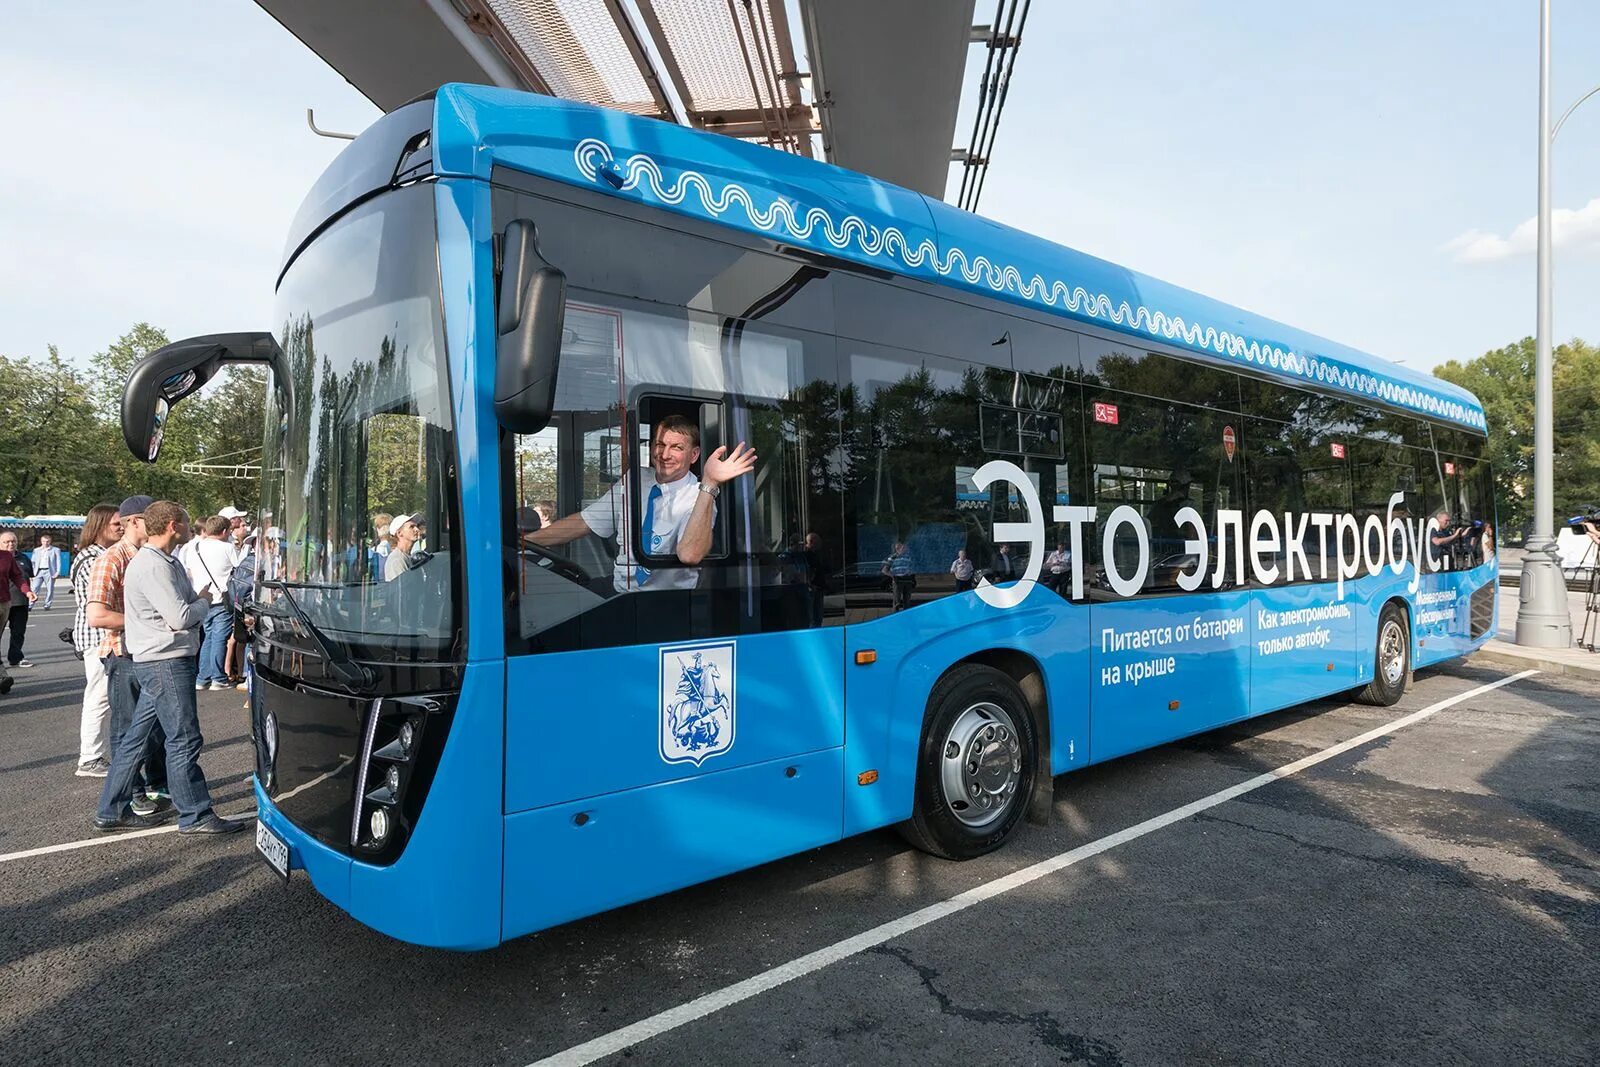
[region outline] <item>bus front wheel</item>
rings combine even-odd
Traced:
[[[1373,676],[1372,681],[1357,694],[1357,700],[1363,703],[1386,707],[1394,705],[1404,694],[1410,670],[1410,638],[1405,613],[1398,605],[1391,603],[1384,607],[1378,623]]]
[[[1033,786],[1036,736],[1027,701],[1019,687],[1008,675],[987,666],[969,663],[950,672],[937,684],[930,698],[923,726],[912,817],[900,826],[901,833],[917,848],[946,859],[968,859],[993,851],[1005,842],[1020,819]]]

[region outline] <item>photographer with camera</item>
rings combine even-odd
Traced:
[[[1585,599],[1586,615],[1582,630],[1576,642],[1577,646],[1593,652],[1597,651],[1597,617],[1600,613],[1600,550],[1600,504],[1588,509],[1585,514],[1575,516],[1567,521],[1566,528],[1575,534],[1579,531],[1586,535],[1590,543],[1574,569],[1574,573],[1580,573],[1587,567],[1589,574],[1589,581]]]

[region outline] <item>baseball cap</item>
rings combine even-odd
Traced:
[[[237,518],[243,518],[247,516],[248,512],[229,505],[216,512],[220,517],[231,520]]]
[[[395,517],[389,525],[388,531],[391,536],[397,535],[402,528],[409,522],[421,520],[421,516],[416,514],[403,514]]]
[[[118,518],[126,518],[136,516],[142,516],[145,512],[154,502],[152,497],[145,495],[134,495],[123,500],[118,510]]]

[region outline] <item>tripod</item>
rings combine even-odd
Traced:
[[[1592,539],[1578,568],[1579,573],[1587,566],[1589,573],[1589,580],[1585,598],[1585,620],[1576,646],[1592,652],[1600,651],[1596,646],[1596,639],[1600,637],[1600,557],[1596,557],[1599,546]]]

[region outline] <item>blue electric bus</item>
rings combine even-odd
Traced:
[[[474,949],[881,827],[898,826],[917,847],[954,860],[999,848],[1025,815],[1046,816],[1055,775],[1331,693],[1394,703],[1414,668],[1462,655],[1493,635],[1496,603],[1493,500],[1482,406],[1454,386],[840,168],[684,128],[533,94],[454,84],[386,115],[343,150],[305,199],[284,248],[273,331],[190,338],[142,360],[124,391],[124,433],[136,455],[153,459],[170,407],[234,361],[273,368],[266,420],[252,703],[260,850],[281,877],[302,869],[320,893],[369,926],[417,944]],[[742,441],[756,450],[754,469],[714,487],[708,464]],[[701,482],[680,499],[655,450],[670,438]],[[663,548],[661,514],[702,522],[694,550]]]

